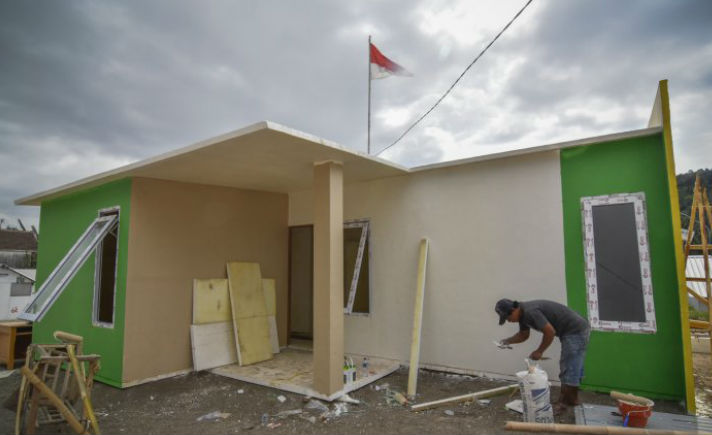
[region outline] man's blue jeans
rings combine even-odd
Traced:
[[[585,353],[589,340],[590,330],[580,334],[572,334],[560,337],[561,345],[560,370],[559,378],[562,384],[573,386],[579,386],[583,377]]]

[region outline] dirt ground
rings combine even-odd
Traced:
[[[408,371],[402,367],[390,376],[352,393],[351,397],[362,401],[360,405],[347,404],[347,411],[335,417],[334,404],[328,404],[333,416],[323,421],[320,417],[321,412],[305,409],[308,401],[302,396],[215,375],[206,372],[194,373],[121,390],[97,383],[93,391],[93,402],[102,433],[116,434],[263,434],[368,434],[372,433],[393,434],[479,434],[506,433],[503,428],[507,420],[521,420],[520,415],[504,408],[505,403],[518,397],[518,393],[512,398],[505,396],[493,397],[488,405],[478,403],[454,405],[427,411],[413,412],[402,406],[387,403],[385,384],[392,390],[406,391]],[[417,402],[424,402],[488,389],[508,384],[508,382],[428,371],[420,371]],[[13,403],[12,397],[20,382],[20,375],[16,372],[8,378],[0,380],[0,402]],[[13,434],[15,412],[2,408],[0,412],[0,434]],[[580,395],[584,402],[613,405],[613,401],[606,395],[584,392]],[[677,413],[684,412],[679,404],[661,401],[656,404],[656,410]],[[67,425],[49,425],[40,427],[40,433],[72,433]],[[213,420],[199,418],[215,411],[227,414]],[[566,423],[574,423],[572,410],[557,421]],[[558,387],[552,389],[552,400],[558,397]],[[710,389],[710,378],[708,374],[705,381]],[[266,424],[261,423],[266,413]],[[282,403],[279,396],[286,398]]]
[[[696,389],[696,395],[697,411],[698,415],[703,415],[708,417],[712,417],[712,356],[709,354],[693,353],[693,360],[694,374]]]

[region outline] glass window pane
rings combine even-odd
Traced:
[[[111,228],[116,220],[115,216],[97,218],[88,228],[38,290],[33,300],[19,317],[28,320],[38,320],[69,282],[93,251],[96,246],[103,238]]]

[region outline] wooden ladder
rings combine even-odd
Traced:
[[[696,299],[707,306],[708,312],[708,319],[705,321],[690,319],[690,327],[693,329],[706,331],[710,337],[710,349],[712,353],[712,330],[710,326],[712,322],[712,283],[710,272],[710,256],[712,253],[712,244],[709,243],[708,238],[707,228],[712,225],[712,209],[706,188],[702,188],[699,174],[695,181],[689,225],[684,249],[686,270],[691,251],[698,251],[702,253],[704,269],[704,277],[697,276],[693,277],[687,276],[687,271],[685,278],[688,282],[705,282],[706,296],[702,296],[688,286],[687,289],[688,293]],[[698,224],[700,239],[700,244],[692,244],[696,221]]]

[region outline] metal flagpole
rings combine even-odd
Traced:
[[[367,134],[367,154],[370,155],[370,138],[371,116],[371,47],[371,35],[369,35],[368,40],[368,111]]]

